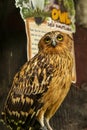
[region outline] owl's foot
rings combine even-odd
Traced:
[[[49,123],[49,119],[48,121],[45,117],[45,124],[47,128],[47,130],[53,130]]]
[[[43,127],[41,127],[40,130],[48,130],[45,126]]]

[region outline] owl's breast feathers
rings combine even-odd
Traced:
[[[69,55],[60,57],[59,55],[50,55],[39,53],[37,55],[24,65],[16,75],[14,78],[14,80],[10,91],[7,98],[5,105],[4,111],[2,115],[3,115],[5,122],[11,126],[12,125],[16,125],[20,126],[26,124],[24,123],[28,123],[28,127],[30,125],[33,119],[38,113],[38,112],[44,104],[45,103],[43,99],[43,98],[49,89],[52,84],[53,79],[58,79],[58,74],[60,79],[61,75],[63,75],[63,79],[65,74],[66,77],[69,72],[71,76],[72,64],[72,57]],[[54,84],[55,87],[55,83],[59,83],[55,81]],[[56,92],[56,89],[55,90]]]

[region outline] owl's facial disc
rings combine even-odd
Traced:
[[[56,34],[52,32],[52,33],[49,34],[49,33],[45,36],[44,41],[47,46],[50,46],[55,47],[60,43],[63,41],[63,35],[59,33],[57,34]]]

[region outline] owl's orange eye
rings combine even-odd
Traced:
[[[58,42],[59,41],[62,41],[63,39],[63,35],[59,34],[57,37]]]
[[[48,43],[52,40],[51,39],[48,35],[47,37],[45,37],[44,41],[46,42],[44,43]]]

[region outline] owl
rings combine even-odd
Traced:
[[[40,126],[40,130],[52,130],[52,127],[51,127],[49,122],[52,117],[60,106],[67,94],[70,88],[72,80],[72,76],[73,58],[71,53],[73,40],[71,36],[65,33],[58,31],[51,31],[53,32],[49,32],[42,37],[39,42],[38,45],[39,50],[37,54],[31,59],[22,66],[19,71],[15,76],[4,106],[4,110],[2,113],[2,119],[3,117],[5,123],[10,126],[13,130],[33,130],[37,126],[36,123]]]

